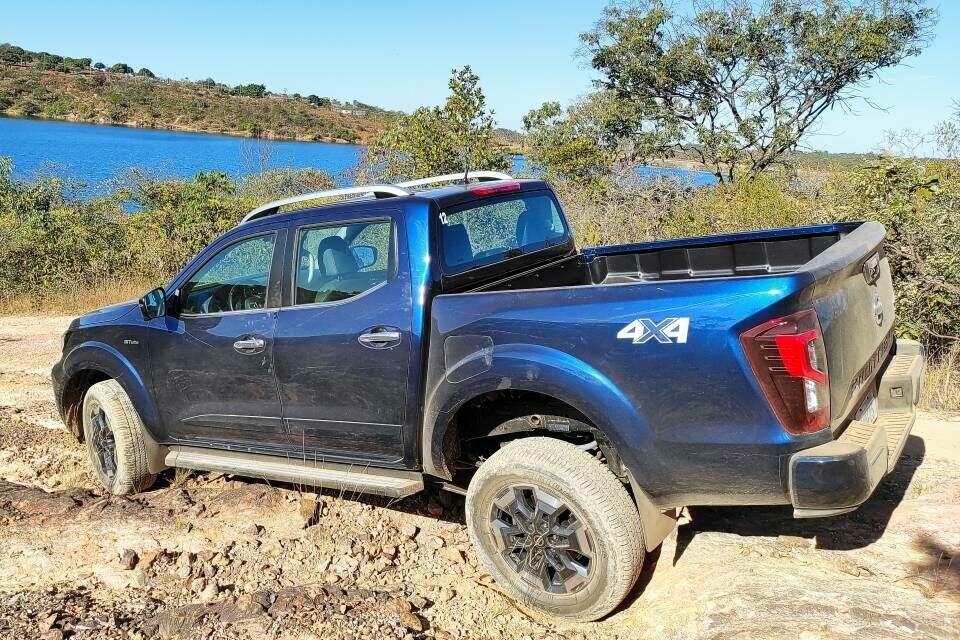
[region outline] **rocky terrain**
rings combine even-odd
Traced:
[[[782,508],[688,509],[678,529],[649,559],[636,591],[619,611],[602,622],[585,625],[560,624],[538,617],[503,595],[479,566],[463,525],[462,502],[456,496],[432,492],[397,502],[212,474],[167,473],[149,492],[127,499],[104,495],[88,475],[84,449],[65,432],[57,417],[47,375],[58,354],[67,318],[0,317],[0,638],[403,638],[494,638],[501,640],[544,638],[960,638],[960,515],[960,419],[921,415],[902,462],[869,503],[852,515],[824,520],[796,521]]]

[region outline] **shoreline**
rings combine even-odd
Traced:
[[[83,120],[67,117],[62,118],[39,116],[25,116],[0,113],[1,119],[51,123],[59,123],[140,130],[216,136],[223,136],[248,140],[260,140],[272,142],[291,142],[333,144],[362,147],[367,146],[367,142],[351,142],[341,139],[318,139],[307,137],[284,137],[272,135],[254,136],[245,132],[213,131],[206,129],[195,128],[174,124],[166,126],[145,126],[134,121],[120,123],[94,120]]]

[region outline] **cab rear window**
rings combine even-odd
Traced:
[[[550,193],[513,194],[503,197],[486,199],[446,210],[441,213],[441,251],[445,273],[455,274],[565,242],[568,233],[557,203]]]

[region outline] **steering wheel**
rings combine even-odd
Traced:
[[[227,302],[230,311],[261,309],[265,307],[265,292],[257,291],[257,287],[251,287],[241,284],[235,284],[230,287],[227,297]],[[253,293],[248,293],[247,289],[251,289]]]
[[[244,285],[238,284],[230,286],[227,297],[227,304],[230,311],[244,310]]]
[[[205,314],[212,313],[216,313],[226,311],[222,302],[214,295],[208,295],[201,304],[200,307],[201,312]]]

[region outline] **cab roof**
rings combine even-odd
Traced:
[[[260,222],[282,222],[306,215],[321,216],[325,213],[339,213],[354,207],[362,207],[369,210],[372,205],[382,205],[386,208],[393,208],[411,202],[431,202],[441,209],[492,196],[514,192],[518,193],[551,189],[545,181],[537,179],[509,179],[487,180],[465,184],[453,184],[407,191],[399,185],[382,185],[371,187],[357,187],[310,194],[273,202],[253,210],[238,226]],[[363,193],[373,193],[375,198],[365,197],[338,201],[284,211],[278,211],[284,206],[321,198]]]

